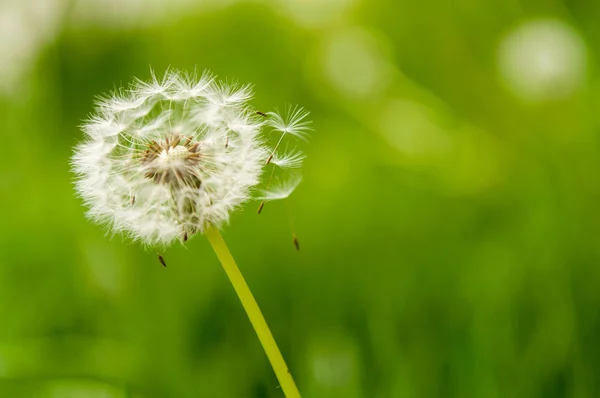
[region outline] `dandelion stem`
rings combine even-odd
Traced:
[[[253,326],[278,379],[284,393],[287,398],[300,398],[300,394],[263,316],[256,302],[237,265],[219,231],[216,227],[209,226],[205,232],[208,239],[227,274]]]

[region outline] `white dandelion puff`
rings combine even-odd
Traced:
[[[276,152],[285,135],[305,139],[309,128],[308,113],[300,108],[290,108],[284,116],[269,111],[267,119],[258,116],[248,103],[253,95],[250,85],[237,85],[219,81],[210,73],[188,75],[169,70],[160,80],[153,72],[149,83],[137,79],[129,88],[99,99],[95,113],[81,126],[87,139],[76,147],[71,166],[76,174],[76,190],[88,207],[88,218],[109,226],[113,232],[118,232],[149,245],[167,245],[178,239],[185,240],[211,226],[219,227],[228,222],[231,213],[250,199],[276,200],[288,197],[301,181],[298,177],[286,180],[278,178],[263,191],[257,190],[264,170],[272,163],[282,169],[298,169],[306,156],[295,150],[286,150],[282,155]],[[269,148],[263,135],[265,126],[281,132],[282,136],[274,149]],[[251,197],[254,191],[264,193],[258,198]]]

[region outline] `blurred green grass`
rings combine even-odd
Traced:
[[[0,125],[4,145],[0,162],[2,225],[0,232],[0,397],[282,397],[282,393],[240,304],[206,241],[201,236],[164,253],[169,268],[160,267],[155,254],[86,222],[82,205],[74,195],[68,160],[82,134],[76,126],[92,111],[94,96],[166,68],[209,69],[223,77],[255,84],[255,107],[265,110],[295,102],[311,110],[315,131],[306,150],[304,181],[289,203],[302,251],[293,250],[286,206],[273,202],[257,217],[253,203],[235,216],[223,233],[260,305],[301,391],[308,397],[590,397],[600,396],[600,300],[599,130],[599,95],[595,59],[599,44],[600,5],[592,1],[394,2],[355,2],[319,25],[304,25],[283,4],[244,3],[206,9],[199,5],[174,18],[166,15],[157,24],[118,26],[78,22],[67,10],[56,35],[41,51],[13,94],[0,97]],[[578,30],[586,44],[588,72],[583,86],[567,97],[532,103],[521,100],[503,83],[497,68],[497,48],[502,37],[518,23],[541,17],[556,17]],[[323,12],[316,3],[302,7],[310,15]],[[400,136],[407,126],[414,126],[414,136]]]

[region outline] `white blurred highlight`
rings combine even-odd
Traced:
[[[321,384],[328,387],[343,386],[347,385],[355,372],[355,366],[353,362],[354,358],[348,353],[340,352],[332,355],[324,355],[315,357],[312,364],[313,375],[316,381]]]
[[[3,38],[0,42],[0,87],[0,95],[11,95],[22,91],[20,87],[25,76],[31,69],[40,50],[49,42],[53,40],[59,28],[60,17],[63,11],[64,2],[60,0],[20,0],[22,1],[0,2],[0,36]]]
[[[325,393],[337,396],[351,397],[360,390],[360,370],[361,363],[356,342],[349,336],[335,332],[326,332],[308,343],[306,351],[308,362],[308,368],[311,379],[307,384],[307,396],[321,396]]]
[[[323,49],[323,72],[326,78],[339,93],[346,96],[357,98],[371,97],[380,94],[387,86],[390,80],[391,68],[389,63],[381,48],[380,41],[368,31],[357,27],[343,29],[334,34],[326,40]]]
[[[511,31],[501,41],[498,52],[498,65],[501,76],[513,93],[524,100],[535,102],[568,97],[583,85],[585,81],[587,56],[585,43],[579,33],[562,21],[549,19],[542,19],[524,23]]]
[[[79,398],[83,397],[90,398],[114,398],[126,396],[124,391],[117,387],[101,382],[73,379],[65,379],[51,382],[46,387],[45,391],[41,394],[39,396],[46,398]]]

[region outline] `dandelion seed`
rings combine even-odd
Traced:
[[[301,108],[289,106],[283,116],[276,112],[269,112],[268,115],[272,117],[267,123],[274,131],[281,132],[280,137],[270,155],[267,159],[266,164],[270,164],[284,138],[288,134],[303,140],[307,140],[308,133],[311,129],[310,125],[311,121],[305,120],[309,113]]]
[[[286,180],[277,180],[272,183],[269,188],[260,191],[258,198],[264,201],[269,201],[286,199],[290,196],[300,183],[302,179],[300,175],[296,176]]]
[[[304,140],[308,139],[308,133],[312,130],[311,125],[311,121],[307,120],[309,112],[299,107],[293,107],[289,106],[283,115],[277,112],[268,112],[268,114],[271,118],[268,123],[273,129],[280,132],[284,135],[288,134]]]
[[[176,240],[186,241],[195,234],[204,232],[210,225],[218,228],[227,223],[232,212],[250,199],[273,200],[288,197],[300,181],[297,177],[287,180],[281,177],[274,186],[261,191],[257,189],[268,162],[283,170],[299,168],[305,157],[300,151],[290,150],[280,154],[276,151],[285,137],[305,139],[309,130],[308,112],[296,107],[287,109],[283,116],[276,112],[258,113],[247,103],[254,96],[249,85],[237,85],[219,81],[208,72],[198,76],[169,71],[160,79],[153,72],[149,82],[137,80],[128,88],[100,98],[95,112],[82,127],[87,139],[76,148],[72,161],[73,170],[77,175],[75,188],[88,207],[88,217],[147,245],[165,246]],[[269,147],[264,132],[265,128],[281,133],[273,150]],[[252,198],[255,191],[265,195]]]
[[[306,156],[302,152],[298,150],[292,150],[279,155],[275,153],[272,157],[270,162],[281,168],[295,169],[301,167]]]
[[[261,214],[262,211],[266,202],[265,200],[262,200],[258,208],[257,213],[257,214]]]

